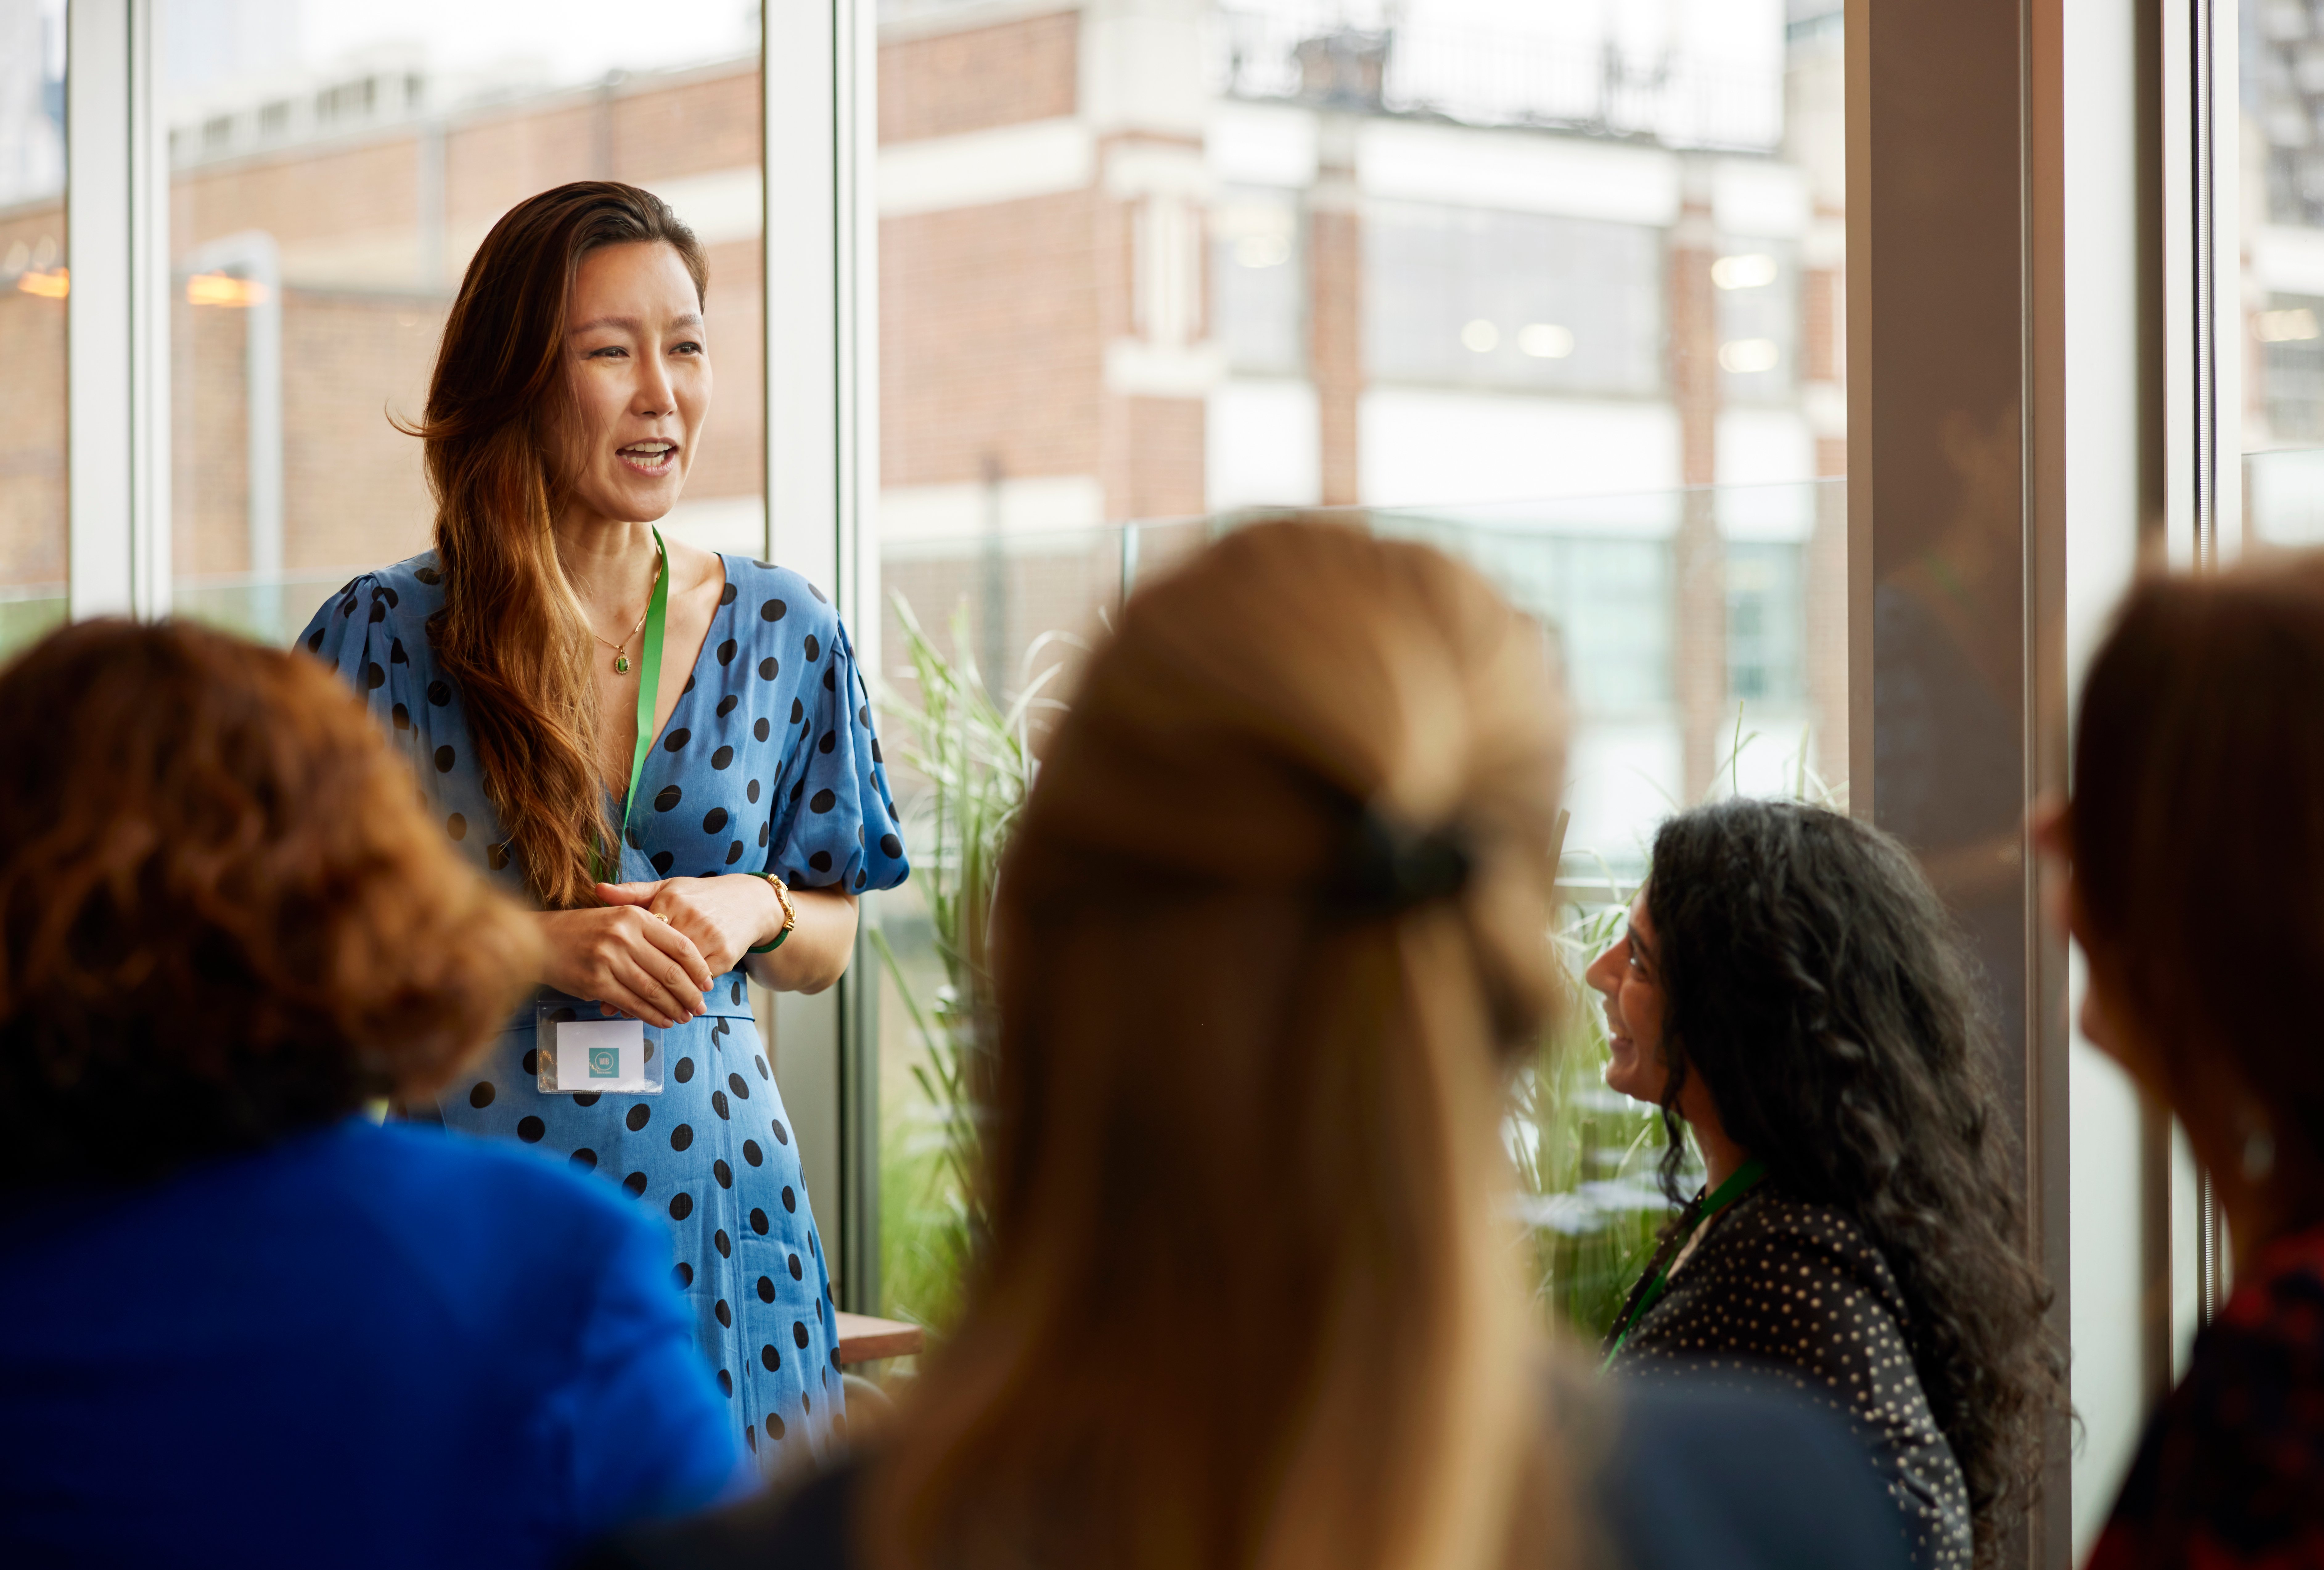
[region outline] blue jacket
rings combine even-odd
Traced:
[[[701,1507],[743,1483],[737,1433],[697,1349],[671,1270],[668,1233],[610,1184],[573,1175],[521,1148],[358,1118],[299,1134],[258,1152],[201,1163],[152,1185],[100,1191],[49,1189],[0,1197],[0,1564],[522,1566],[553,1563],[605,1528]]]

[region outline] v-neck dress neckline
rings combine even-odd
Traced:
[[[733,568],[724,552],[712,552],[720,563],[723,580],[719,604],[714,607],[683,686],[669,712],[656,727],[647,754],[649,758],[677,725],[680,713],[686,709],[703,673],[703,662],[713,648],[713,640],[720,633],[722,621],[728,621],[736,596],[725,592],[734,582]],[[623,822],[629,804],[625,797],[608,791],[613,799],[613,820]],[[637,782],[642,786],[642,774]]]

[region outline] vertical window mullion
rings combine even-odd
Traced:
[[[68,7],[67,185],[69,572],[68,605],[73,618],[130,612],[133,608],[131,377],[131,0],[80,0]]]
[[[153,77],[160,10],[158,0],[77,0],[68,9],[68,337],[69,612],[73,616],[164,614],[169,605],[167,143],[155,110]]]
[[[876,156],[874,8],[870,0],[775,0],[765,8],[762,30],[767,546],[768,557],[825,588],[848,624],[862,670],[877,670],[878,556],[868,520],[877,485],[876,367],[876,209],[872,201],[872,159]],[[831,1246],[841,1305],[854,1310],[878,1308],[876,955],[861,940],[848,974],[832,992],[814,998],[785,993],[759,1000],[796,1125],[817,1222]]]
[[[129,0],[128,117],[130,228],[130,417],[133,492],[130,512],[131,585],[134,614],[148,618],[168,614],[171,605],[171,531],[170,179],[169,143],[159,79],[163,54],[161,34],[165,24],[163,0]]]

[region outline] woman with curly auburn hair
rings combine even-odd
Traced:
[[[503,1019],[539,947],[526,915],[464,867],[420,807],[412,776],[366,716],[321,665],[190,626],[89,622],[56,633],[0,673],[0,1560],[11,1562],[521,1565],[551,1564],[606,1526],[700,1505],[729,1487],[742,1458],[669,1284],[668,1239],[620,1199],[518,1150],[371,1122],[366,1099],[429,1095],[461,1074]]]
[[[1662,1107],[1671,1137],[1663,1180],[1674,1203],[1683,1122],[1702,1154],[1708,1179],[1671,1229],[1607,1342],[1609,1366],[1624,1373],[1705,1378],[1748,1364],[1775,1369],[1856,1420],[1868,1434],[1921,1565],[1989,1565],[2038,1478],[2042,1426],[2064,1406],[2062,1362],[2043,1325],[2051,1294],[2026,1257],[2010,1145],[1991,1077],[1996,1045],[1953,926],[1908,852],[1886,835],[1838,813],[1794,803],[1737,799],[1681,814],[1662,827],[1625,935],[1590,967],[1612,1036],[1608,1085]]]

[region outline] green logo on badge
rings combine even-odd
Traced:
[[[620,1052],[618,1048],[588,1048],[588,1072],[590,1078],[620,1077]]]

